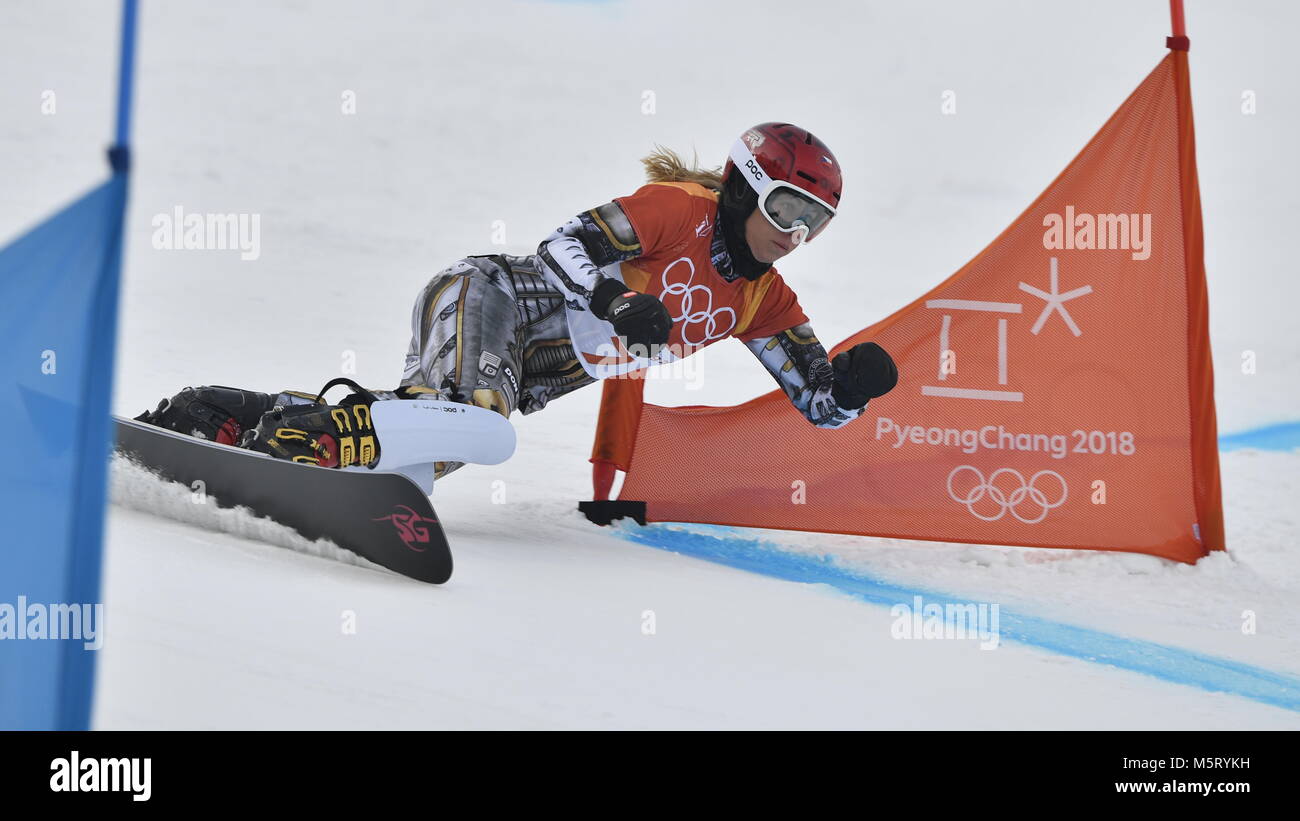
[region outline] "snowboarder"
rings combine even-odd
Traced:
[[[573,217],[544,239],[533,256],[483,255],[465,257],[434,276],[417,297],[412,314],[412,337],[400,386],[394,391],[368,391],[346,379],[335,379],[316,395],[289,391],[273,394],[216,386],[187,388],[136,419],[175,431],[320,466],[376,465],[380,450],[367,409],[375,399],[436,398],[480,406],[504,414],[537,412],[552,399],[601,379],[685,356],[720,339],[735,336],[759,359],[804,417],[817,427],[838,428],[859,416],[868,401],[893,389],[898,375],[891,357],[873,341],[860,344],[829,361],[794,293],[771,264],[824,231],[838,209],[842,185],[841,168],[827,145],[803,129],[788,123],[764,123],[746,131],[735,143],[723,170],[688,168],[674,152],[660,147],[643,161],[650,182],[636,191]],[[337,406],[325,403],[324,393],[341,382],[355,390]],[[437,478],[462,466],[459,462],[438,463]]]

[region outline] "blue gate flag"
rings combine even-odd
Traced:
[[[101,546],[108,458],[111,446],[109,414],[127,175],[120,172],[0,251],[0,323],[5,337],[0,352],[6,378],[0,386],[0,418],[5,420],[0,439],[0,508],[4,530],[0,559],[0,729],[85,729],[89,725],[96,646],[103,640],[103,608],[99,604]]]

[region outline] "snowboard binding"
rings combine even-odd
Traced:
[[[161,401],[155,410],[142,413],[134,420],[176,432],[226,445],[237,445],[246,430],[255,426],[263,415],[270,410],[274,399],[273,395],[220,386],[202,386],[197,388],[187,387],[174,396]]]
[[[373,469],[380,459],[380,447],[371,413],[371,404],[377,400],[373,394],[347,378],[337,378],[327,383],[319,392],[314,404],[277,406],[262,414],[256,425],[243,433],[239,446],[270,455],[276,458],[328,467],[362,466]],[[333,387],[342,383],[355,391],[337,405],[324,404],[324,396]]]

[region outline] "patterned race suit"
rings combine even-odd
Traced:
[[[419,293],[411,314],[412,334],[399,391],[377,393],[381,398],[429,396],[486,407],[508,416],[516,409],[527,415],[542,409],[553,399],[601,378],[654,364],[619,345],[611,325],[590,312],[591,294],[604,278],[618,278],[630,288],[659,297],[674,320],[667,362],[731,335],[741,340],[810,423],[822,428],[837,428],[860,416],[861,408],[839,408],[831,396],[832,369],[793,292],[772,267],[751,279],[735,271],[723,234],[717,192],[692,183],[652,183],[627,196],[577,215],[547,237],[532,256],[490,255],[465,257],[435,275]],[[312,398],[286,391],[269,400],[273,404],[299,404]],[[439,477],[460,467],[460,463],[439,464]]]

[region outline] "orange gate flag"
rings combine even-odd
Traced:
[[[837,430],[809,426],[779,390],[734,407],[664,407],[642,403],[643,379],[607,380],[593,453],[599,499],[617,467],[627,472],[618,502],[645,500],[644,519],[989,544],[1132,551],[1188,562],[1224,547],[1211,357],[1186,39],[1170,38],[1171,51],[1050,186],[1015,222],[963,268],[911,304],[840,343],[830,355],[872,339],[895,357],[901,378],[892,393],[871,401],[862,417]]]

